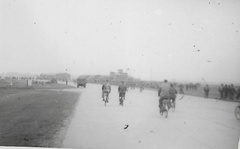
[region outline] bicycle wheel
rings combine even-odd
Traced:
[[[171,108],[173,113],[175,110],[175,104],[172,100],[171,104]]]
[[[240,106],[237,106],[235,110],[235,116],[237,120],[240,120]]]
[[[163,112],[160,108],[160,114],[162,117],[163,113]]]
[[[159,107],[159,111],[161,116],[163,115],[163,112],[162,107]]]
[[[164,103],[160,104],[159,105],[159,111],[161,116],[163,116],[164,107]]]
[[[107,96],[104,92],[104,106],[106,106],[107,100]]]
[[[163,105],[162,109],[163,108],[162,110],[162,114],[160,115],[163,115],[166,119],[168,116],[168,105],[164,100]]]
[[[164,115],[166,119],[168,116],[168,106],[169,105],[165,104],[164,109]]]
[[[123,97],[120,97],[120,105],[124,106],[123,105]]]

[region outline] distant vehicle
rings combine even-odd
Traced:
[[[78,78],[77,81],[77,88],[79,88],[79,86],[86,88],[87,80],[86,79]]]

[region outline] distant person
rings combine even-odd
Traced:
[[[169,95],[171,100],[173,100],[174,106],[175,108],[176,102],[175,103],[176,98],[177,90],[175,89],[172,83],[170,84]]]
[[[179,90],[180,94],[184,94],[183,88],[184,88],[183,84],[180,84],[179,86]]]
[[[234,96],[236,92],[235,87],[234,88],[233,84],[231,84],[230,89],[230,100],[233,100],[234,98]]]
[[[108,103],[109,95],[110,92],[111,94],[111,85],[110,85],[108,80],[106,80],[106,83],[102,85],[102,97],[104,102],[104,94],[107,94],[107,99],[106,99]]]
[[[209,96],[209,92],[210,90],[208,84],[204,87],[205,98],[208,98]]]
[[[224,96],[223,92],[224,94],[224,87],[222,83],[220,87],[219,86],[220,99],[223,99],[223,94]]]
[[[239,100],[240,94],[240,86],[239,86],[236,92],[236,99]]]
[[[125,99],[125,95],[127,90],[127,88],[123,81],[122,80],[122,84],[118,87],[119,97],[119,103],[120,105],[123,104],[123,101],[121,101],[121,98]]]
[[[228,87],[226,83],[223,89],[224,96],[225,97],[223,98],[227,100],[228,98],[228,94],[229,90],[228,92]]]
[[[163,80],[165,81],[161,84],[160,85],[159,89],[158,90],[159,103],[160,113],[164,112],[163,111],[163,106],[162,108],[163,104],[163,100],[165,99],[169,99],[170,96],[169,91],[171,87],[167,80]]]
[[[194,88],[197,92],[198,87],[197,84],[194,84]]]
[[[230,101],[231,97],[231,86],[229,85],[227,85],[228,97],[227,97]]]

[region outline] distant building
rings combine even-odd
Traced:
[[[110,76],[113,77],[115,76],[115,72],[110,72]]]
[[[56,77],[54,76],[56,75],[48,74],[40,74],[39,78],[41,79],[50,80]]]
[[[112,83],[116,85],[120,84],[121,82],[122,81],[123,81],[133,86],[135,86],[139,81],[140,83],[141,79],[132,77],[133,76],[129,76],[128,73],[124,72],[123,69],[119,69],[115,72],[111,71],[109,75],[99,75],[89,76],[88,78],[88,82],[96,83],[100,83],[101,84],[105,82],[107,80],[108,80]]]
[[[118,69],[118,74],[121,75],[122,75],[123,71],[123,69]]]
[[[0,75],[6,77],[10,78],[25,79],[30,79],[35,78],[38,76],[36,74],[22,73],[12,72],[8,72],[6,73],[1,75],[0,73]]]
[[[128,77],[128,75],[129,74],[125,73],[120,74],[125,77]]]
[[[70,78],[70,74],[66,73],[57,73],[56,75],[55,73],[55,78],[58,80],[66,81],[67,79],[69,82]]]
[[[128,79],[128,74],[124,72],[123,73],[123,69],[118,69],[117,72],[110,72],[110,76],[111,80],[119,82],[120,81],[127,81]]]

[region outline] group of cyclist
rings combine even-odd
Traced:
[[[158,90],[159,103],[160,113],[163,113],[164,108],[163,107],[163,100],[172,100],[173,102],[174,107],[175,109],[176,103],[175,101],[176,97],[177,91],[174,87],[173,84],[168,83],[167,79],[166,81],[165,79],[164,81],[160,86]]]
[[[163,108],[162,109],[163,104],[163,100],[166,99],[172,100],[174,104],[175,107],[176,103],[175,102],[177,91],[174,87],[173,84],[168,83],[167,79],[166,81],[165,79],[164,82],[159,86],[158,95],[159,99],[159,103],[160,113],[162,112]],[[104,102],[104,96],[106,93],[106,102],[109,102],[109,95],[111,92],[111,86],[109,82],[109,80],[105,80],[107,81],[102,85],[102,97]],[[125,99],[125,95],[127,90],[127,86],[124,83],[124,81],[122,81],[118,88],[119,98],[119,104],[122,104],[123,101],[121,100],[122,98]]]
[[[163,106],[163,102],[165,99],[168,103],[171,99],[172,101],[175,109],[176,103],[176,97],[177,91],[174,87],[173,84],[169,83],[167,80],[163,80],[165,81],[159,86],[158,92],[159,102],[160,113],[161,115],[164,111],[165,110]],[[102,85],[102,95],[103,101],[105,100],[104,97],[106,94],[106,102],[109,102],[109,95],[111,92],[111,86],[108,80],[105,81],[107,82]],[[125,85],[123,81],[122,81],[118,88],[119,98],[119,104],[122,105],[123,105],[123,100],[125,99],[125,95],[127,90],[127,86]],[[240,103],[236,108],[235,112],[236,118],[240,120]]]
[[[122,81],[120,86],[118,87],[119,99],[119,104],[122,105],[123,105],[123,99],[125,99],[125,95],[127,90],[126,84],[125,86],[124,81]],[[108,99],[109,99],[109,95],[111,92],[111,86],[108,80],[105,81],[107,82],[102,85],[102,97],[104,102],[104,94],[106,94],[106,95],[107,99],[106,97],[107,102],[109,102]]]

